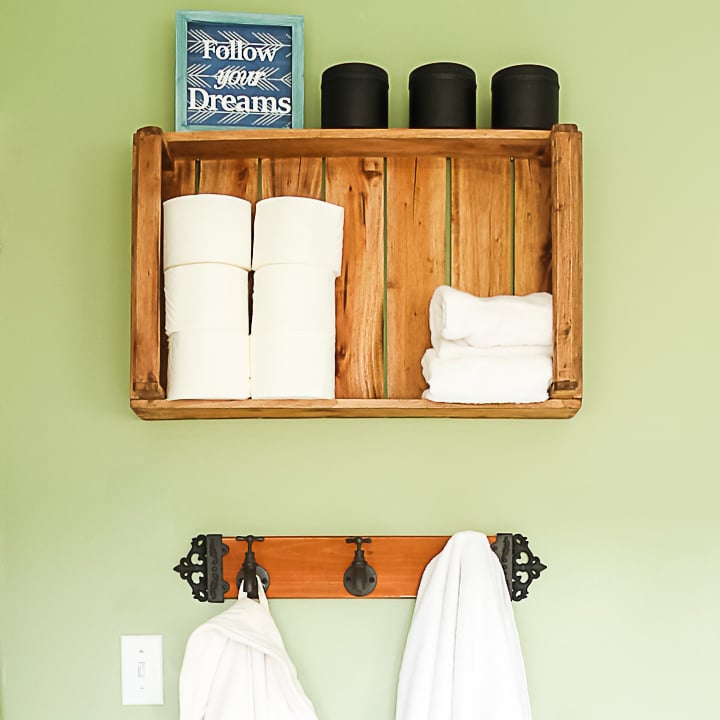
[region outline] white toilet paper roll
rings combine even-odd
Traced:
[[[297,263],[323,265],[331,268],[335,275],[339,275],[341,270],[344,212],[344,207],[318,200],[300,197],[280,196],[259,201],[256,205],[254,227],[253,256],[253,270],[270,264]]]
[[[164,272],[166,308],[165,315],[165,328],[168,335],[179,332],[191,330],[236,330],[249,334],[248,287],[248,271],[229,265],[210,263],[176,266]]]
[[[328,266],[300,264],[279,264],[265,266],[255,271],[253,287],[253,310],[252,327],[253,333],[263,334],[286,331],[302,331],[319,332],[335,334],[335,275]]]
[[[251,397],[261,399],[331,399],[335,397],[335,333],[283,332],[284,333],[251,334]]]
[[[190,399],[246,399],[250,397],[249,364],[249,337],[246,333],[235,331],[194,330],[175,333],[169,336],[167,400]]]
[[[163,202],[163,244],[164,250],[163,265],[164,269],[186,264],[207,262],[212,263],[223,263],[249,269],[251,260],[251,204],[246,200],[232,196],[216,194],[199,194],[178,197]]]

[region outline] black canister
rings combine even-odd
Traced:
[[[437,62],[415,68],[409,75],[409,128],[476,128],[476,94],[477,86],[475,72],[467,66],[451,62]]]
[[[524,64],[504,68],[493,74],[491,82],[492,103],[491,116],[492,128],[535,129],[549,129],[558,122],[559,90],[558,73],[551,68],[539,65]]]
[[[349,62],[327,68],[322,74],[321,89],[321,128],[388,128],[388,74],[383,68],[370,64],[358,62]]]

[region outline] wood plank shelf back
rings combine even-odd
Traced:
[[[489,130],[263,130],[166,133],[153,126],[136,131],[133,146],[131,337],[131,408],[143,419],[351,417],[568,418],[576,414],[582,402],[582,136],[575,125],[555,125],[551,131]],[[322,199],[345,207],[342,272],[336,283],[336,400],[166,400],[165,390],[167,370],[162,264],[162,203],[169,198],[196,193],[222,193],[252,201],[283,194]],[[433,290],[443,283],[480,296],[548,291],[553,295],[553,378],[547,402],[527,404],[449,404],[421,400],[425,385],[419,362],[429,345],[428,306]]]

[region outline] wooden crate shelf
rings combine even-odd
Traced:
[[[570,418],[580,409],[582,397],[582,137],[575,125],[557,125],[550,131],[484,130],[276,130],[166,133],[155,127],[142,128],[134,135],[130,407],[143,419],[168,419],[267,417],[381,417]],[[251,201],[284,194],[324,199],[345,207],[343,269],[336,285],[336,400],[287,400],[169,401],[165,399],[166,351],[164,328],[162,253],[162,201],[195,192],[231,194]],[[554,301],[553,381],[549,400],[542,403],[477,405],[436,403],[419,399],[425,386],[419,365],[422,354],[429,345],[428,304],[434,288],[445,283],[480,296],[550,291]]]

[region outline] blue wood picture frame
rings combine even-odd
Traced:
[[[303,128],[304,74],[304,16],[193,11],[176,11],[176,131],[254,128]]]

